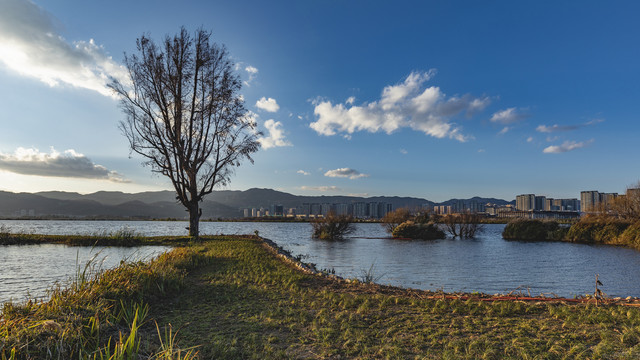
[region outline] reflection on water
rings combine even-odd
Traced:
[[[530,288],[532,295],[543,293],[569,297],[593,292],[595,274],[599,274],[604,285],[603,290],[611,296],[640,296],[640,283],[636,281],[640,276],[640,252],[630,249],[605,246],[559,243],[505,241],[500,236],[505,225],[487,225],[484,232],[473,240],[448,239],[432,241],[402,241],[390,239],[380,224],[357,224],[357,231],[348,239],[336,242],[311,239],[311,226],[307,223],[215,223],[205,222],[200,224],[202,234],[253,234],[256,229],[261,236],[271,239],[295,255],[306,255],[304,261],[316,264],[319,269],[334,269],[337,275],[358,278],[373,265],[375,277],[381,276],[379,283],[430,290],[499,293],[507,293],[519,287]],[[126,227],[146,235],[186,235],[187,222],[67,221],[0,221],[0,225],[4,225],[15,232],[58,234],[88,234],[113,231]],[[8,270],[0,260],[0,275],[23,266],[31,270],[35,265],[27,264],[28,252],[18,250],[25,247],[7,247],[0,249],[2,258],[6,249],[17,248],[12,256],[22,261]],[[51,263],[54,255],[35,261]],[[0,278],[0,295],[5,291],[4,279]],[[71,261],[75,267],[75,250],[72,250]],[[28,271],[23,271],[23,279],[33,275]]]

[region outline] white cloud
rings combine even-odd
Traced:
[[[353,104],[355,101],[355,97],[353,96],[350,97],[344,102],[349,105],[353,105]]]
[[[469,106],[467,111],[470,115],[471,114],[484,110],[490,103],[490,98],[486,97],[482,98],[476,98],[472,100],[469,104]]]
[[[301,190],[310,191],[318,191],[322,192],[335,191],[340,191],[341,189],[335,186],[301,186],[300,188]]]
[[[324,176],[331,177],[340,177],[352,179],[352,180],[364,177],[369,177],[369,175],[367,174],[360,173],[359,171],[349,168],[340,168],[338,169],[330,170],[325,173]]]
[[[399,149],[400,153],[404,155],[408,154],[408,151],[405,149],[400,149],[400,151]]]
[[[451,138],[463,142],[473,138],[463,134],[461,128],[450,121],[451,117],[465,111],[469,114],[483,108],[490,102],[489,98],[474,98],[469,95],[448,97],[438,87],[432,86],[423,89],[423,84],[433,76],[434,71],[428,72],[412,72],[403,83],[384,87],[380,100],[358,106],[352,105],[355,100],[352,96],[343,104],[334,104],[328,100],[316,99],[312,101],[317,121],[311,123],[310,127],[320,134],[330,136],[339,133],[353,134],[358,131],[378,132],[383,131],[390,134],[404,126],[437,138]]]
[[[245,67],[245,71],[250,74],[253,75],[257,74],[258,73],[258,69],[255,67],[248,65],[250,66]]]
[[[108,180],[114,182],[129,182],[116,172],[109,170],[101,165],[94,164],[90,159],[79,153],[71,149],[65,151],[61,153],[52,148],[50,153],[45,153],[33,148],[24,148],[20,147],[12,154],[6,154],[0,153],[0,169],[18,174],[29,175],[53,177],[79,178]]]
[[[487,151],[484,149],[480,149],[476,152],[480,153],[484,153]]]
[[[507,133],[510,129],[508,126],[504,127],[498,134],[499,135],[503,135]]]
[[[302,170],[298,170],[297,173],[303,175],[307,176],[311,174],[310,173],[306,171]]]
[[[249,65],[245,67],[244,70],[248,73],[249,77],[247,81],[243,81],[246,86],[251,86],[251,82],[255,79],[259,71],[258,70],[256,67]]]
[[[280,108],[275,99],[262,97],[261,99],[256,102],[256,106],[261,109],[268,112],[277,112]]]
[[[585,123],[574,125],[561,125],[555,124],[551,126],[539,125],[536,129],[538,132],[547,133],[577,130],[581,128],[596,124],[601,122],[604,120],[598,119],[592,120]]]
[[[96,44],[94,40],[69,42],[57,33],[52,16],[32,2],[23,0],[1,0],[0,5],[0,62],[10,69],[24,76],[35,78],[53,87],[65,84],[80,88],[96,91],[103,95],[116,97],[106,86],[110,76],[119,80],[124,83],[128,83],[128,74],[125,68],[113,60],[106,52],[103,47]]]
[[[544,133],[548,133],[562,131],[566,131],[575,130],[579,128],[579,126],[562,126],[555,124],[556,125],[549,126],[543,125],[539,125],[536,129],[536,131]]]
[[[534,140],[534,138],[532,137],[528,137],[526,141],[529,143],[532,143]]]
[[[527,115],[520,112],[514,107],[499,111],[493,114],[490,120],[492,122],[503,124],[509,124],[517,122],[527,117]]]
[[[585,147],[591,144],[594,140],[593,139],[585,142],[565,141],[563,144],[550,146],[544,149],[542,153],[562,153],[566,152]]]
[[[276,147],[293,146],[289,141],[285,140],[284,130],[281,128],[282,124],[281,122],[277,122],[272,119],[268,119],[270,120],[265,121],[264,125],[268,132],[268,136],[259,138],[258,140],[261,144],[264,149],[268,149],[271,148]]]

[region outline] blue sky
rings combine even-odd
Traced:
[[[640,27],[638,2],[584,2],[370,1],[115,1],[105,2],[1,0],[0,5],[0,117],[0,190],[33,192],[47,190],[90,192],[102,190],[138,191],[170,189],[170,183],[141,166],[141,158],[130,157],[127,142],[116,126],[124,115],[104,85],[107,76],[122,76],[122,54],[135,52],[135,39],[146,33],[158,40],[184,26],[191,31],[201,26],[212,31],[214,40],[227,46],[245,83],[242,94],[265,136],[253,165],[248,162],[238,168],[228,189],[266,187],[304,195],[390,195],[422,197],[439,202],[455,197],[483,196],[510,199],[521,193],[573,198],[582,190],[620,192],[640,179],[638,106],[640,98]]]

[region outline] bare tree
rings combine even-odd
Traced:
[[[620,218],[630,220],[636,220],[640,219],[640,181],[634,185],[627,188],[625,195],[618,196],[609,207],[609,210]]]
[[[125,64],[128,70],[131,83],[126,85],[113,78],[109,86],[119,97],[126,119],[120,122],[120,128],[129,141],[131,151],[141,155],[154,172],[167,176],[171,181],[177,193],[177,199],[189,212],[189,236],[199,237],[199,220],[202,214],[199,204],[216,186],[228,184],[234,169],[245,158],[252,162],[251,154],[259,149],[257,138],[260,134],[255,130],[256,124],[247,114],[242,97],[239,93],[241,86],[240,78],[234,71],[234,66],[225,47],[210,41],[210,32],[200,29],[191,36],[183,26],[178,34],[172,37],[167,35],[162,43],[158,45],[145,34],[137,40],[137,54],[125,57]]]
[[[325,216],[314,219],[311,223],[313,231],[312,237],[327,240],[339,240],[352,233],[355,231],[355,226],[353,222],[354,220],[352,216],[342,215],[338,215],[331,211]]]
[[[480,223],[481,219],[479,215],[470,213],[463,213],[459,214],[450,214],[443,217],[442,220],[446,230],[454,237],[467,238],[474,238],[477,232],[481,232],[483,228],[482,224]]]

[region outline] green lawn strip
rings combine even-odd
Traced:
[[[185,289],[177,296],[152,306],[151,315],[162,324],[170,323],[180,330],[179,340],[183,346],[199,346],[201,358],[434,358],[575,358],[634,358],[640,352],[640,314],[637,308],[618,306],[573,305],[512,302],[493,302],[425,299],[419,292],[391,288],[368,284],[340,282],[302,273],[264,249],[259,242],[252,240],[225,240],[206,243],[207,255],[216,258],[211,264],[193,271],[187,276]]]

